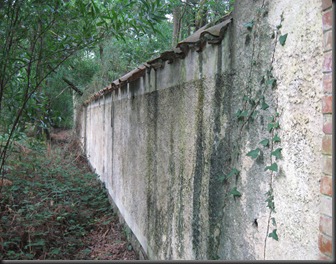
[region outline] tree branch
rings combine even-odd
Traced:
[[[71,88],[75,91],[80,95],[83,95],[83,92],[74,84],[69,80],[67,78],[63,77],[62,76],[62,80],[67,83],[70,87]]]

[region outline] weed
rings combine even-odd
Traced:
[[[86,248],[83,242],[83,238],[96,228],[103,218],[105,223],[111,223],[114,216],[106,192],[102,187],[96,175],[89,170],[84,158],[78,159],[81,154],[78,149],[74,151],[58,145],[53,145],[48,149],[46,144],[27,137],[24,141],[14,145],[14,150],[8,165],[11,169],[6,178],[14,184],[4,187],[0,196],[0,259],[17,260],[46,259],[78,259],[87,257],[90,250]]]

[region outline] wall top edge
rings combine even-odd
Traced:
[[[148,72],[152,69],[156,70],[164,67],[165,61],[169,64],[173,63],[178,59],[184,59],[187,55],[190,49],[194,49],[198,52],[202,52],[204,49],[207,43],[214,45],[220,44],[224,36],[224,34],[227,28],[232,21],[232,15],[231,12],[226,15],[214,23],[210,23],[204,26],[185,39],[178,43],[173,50],[162,52],[159,57],[146,62],[142,64],[135,69],[127,73],[102,89],[90,96],[82,105],[87,105],[109,93],[120,88],[125,87],[125,84],[135,81],[145,75],[146,71]]]

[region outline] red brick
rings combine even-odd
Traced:
[[[323,87],[324,93],[331,94],[332,92],[332,74],[324,74],[323,77]]]
[[[321,195],[320,202],[320,213],[327,216],[331,216],[332,214],[332,198],[328,196],[324,195]]]
[[[332,26],[332,10],[330,10],[328,11],[322,15],[323,30],[327,30],[331,28]]]
[[[332,236],[332,218],[330,217],[324,216],[320,216],[320,223],[319,228],[320,232],[321,232],[329,236]]]
[[[328,51],[332,49],[332,30],[330,30],[324,33],[324,51]]]
[[[332,157],[330,156],[325,156],[324,154],[323,159],[323,173],[327,175],[332,175]]]
[[[325,177],[322,177],[320,184],[320,192],[323,194],[330,196],[332,196],[332,178],[328,176],[323,176]]]
[[[330,122],[326,123],[323,125],[323,132],[326,134],[332,134],[332,123]]]
[[[331,260],[331,257],[329,257],[325,255],[320,253],[319,256],[318,260]]]
[[[322,0],[322,9],[323,11],[331,7],[332,5],[332,0]]]
[[[322,99],[322,112],[325,113],[332,113],[332,96],[324,96]]]
[[[332,139],[331,135],[324,135],[322,141],[322,153],[324,154],[331,155],[332,153]]]
[[[320,252],[327,255],[327,256],[331,256],[332,254],[332,242],[331,238],[328,237],[321,234],[319,236],[319,242],[318,240]]]
[[[330,52],[326,53],[325,53],[324,57],[323,66],[323,71],[326,72],[331,72],[332,70],[332,53]]]

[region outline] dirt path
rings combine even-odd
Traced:
[[[131,244],[127,241],[123,227],[118,220],[116,216],[109,225],[100,225],[99,226],[99,221],[92,232],[87,236],[84,239],[85,248],[90,249],[90,253],[85,255],[86,251],[84,249],[84,254],[83,258],[93,260],[136,260],[138,259],[137,255],[132,248]],[[56,130],[51,136],[54,145],[56,144],[61,145],[63,149],[71,148],[72,140],[72,130],[60,130]],[[82,158],[82,162],[85,167],[89,167],[86,160]],[[107,217],[103,217],[100,220],[100,224],[108,220]]]

